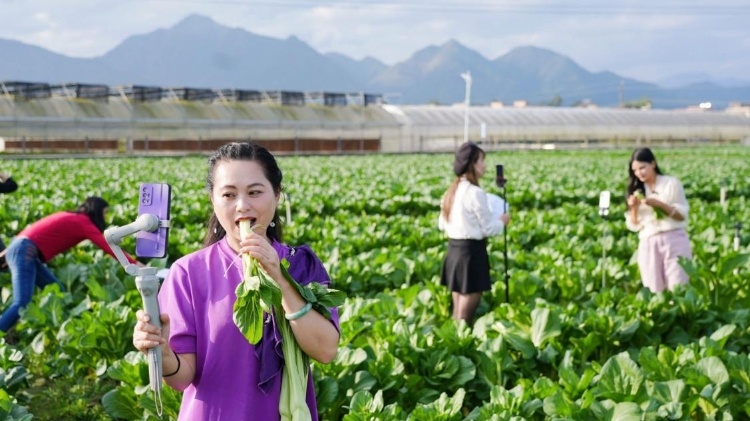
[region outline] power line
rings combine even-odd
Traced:
[[[361,9],[372,10],[387,7],[393,10],[434,12],[435,13],[494,13],[520,15],[628,15],[646,16],[651,15],[686,16],[733,16],[750,14],[750,5],[701,5],[679,4],[667,6],[650,4],[635,6],[625,6],[614,4],[580,5],[539,4],[531,5],[490,4],[479,2],[441,1],[419,2],[409,2],[393,0],[339,1],[270,0],[251,0],[247,1],[235,0],[130,0],[154,3],[172,3],[253,7],[294,8],[299,9],[321,7],[347,9]]]

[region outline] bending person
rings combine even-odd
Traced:
[[[67,251],[84,240],[89,240],[109,255],[115,257],[103,234],[105,227],[105,215],[109,204],[101,197],[88,197],[75,211],[61,211],[47,216],[28,226],[15,237],[5,251],[5,256],[12,278],[13,298],[11,306],[0,316],[0,331],[6,332],[19,320],[19,311],[30,303],[35,288],[41,288],[56,282],[63,290],[63,285],[50,270],[46,264],[56,256]],[[131,263],[137,263],[131,256],[125,255]]]

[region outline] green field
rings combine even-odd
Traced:
[[[682,180],[690,205],[689,233],[695,258],[690,264],[691,284],[677,291],[656,295],[641,287],[633,255],[637,247],[637,235],[626,230],[623,217],[629,150],[531,151],[498,152],[487,155],[488,168],[504,163],[512,220],[507,239],[510,302],[506,302],[503,236],[489,240],[494,286],[483,298],[474,328],[450,320],[450,295],[438,282],[446,240],[436,226],[440,197],[451,181],[452,155],[389,155],[280,158],[293,219],[284,228],[285,243],[310,244],[327,266],[335,287],[350,296],[341,310],[342,340],[336,361],[312,367],[322,420],[601,420],[734,420],[750,418],[750,233],[750,147],[653,148],[663,171]],[[132,277],[99,250],[86,244],[56,258],[50,265],[68,289],[64,293],[52,287],[37,293],[10,338],[0,338],[0,418],[49,420],[156,419],[145,360],[131,345],[134,312],[142,305]],[[169,182],[174,188],[168,261],[151,262],[161,266],[201,247],[210,206],[205,187],[205,157],[118,159],[3,160],[0,171],[12,173],[21,187],[16,193],[0,196],[0,234],[6,242],[26,225],[56,210],[72,209],[88,195],[101,195],[110,202],[110,223],[123,226],[136,218],[138,186],[141,182]],[[164,387],[165,419],[175,419],[180,396]],[[611,215],[605,220],[598,215],[598,198],[601,190],[612,191]],[[2,308],[9,304],[10,276],[0,272]],[[732,250],[736,223],[743,223],[740,252]],[[500,194],[489,170],[482,184],[491,193]],[[122,248],[132,252],[135,241],[126,238]],[[726,204],[720,204],[720,187],[726,190]]]

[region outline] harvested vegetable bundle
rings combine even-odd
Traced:
[[[261,269],[259,262],[245,253],[242,257],[243,269],[243,281],[236,288],[237,299],[234,304],[233,311],[233,320],[243,334],[251,344],[255,345],[261,340],[263,328],[263,312],[271,313],[272,305],[280,303],[281,297],[280,287]],[[240,225],[240,232],[243,237],[249,234],[252,228],[249,220],[241,220]]]
[[[285,363],[283,368],[279,409],[282,421],[306,421],[312,418],[306,402],[306,398],[309,370],[309,358],[298,346],[285,312],[281,304],[281,295],[280,288],[265,272],[257,261],[248,255],[242,256],[244,274],[243,280],[236,288],[237,299],[233,309],[233,318],[235,323],[250,343],[254,345],[261,339],[263,328],[263,312],[273,313],[282,338],[282,350]],[[281,270],[284,277],[312,307],[316,311],[328,319],[331,317],[329,309],[343,304],[346,297],[343,292],[328,288],[318,283],[313,282],[305,286],[300,285],[291,276],[288,270],[289,262],[284,259],[281,263]],[[252,228],[249,221],[243,219],[240,223],[241,236],[246,236]]]

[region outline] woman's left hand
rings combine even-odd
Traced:
[[[278,255],[268,238],[254,232],[252,232],[247,236],[240,240],[240,254],[246,253],[257,260],[265,272],[278,283],[286,280],[281,273],[280,262]]]

